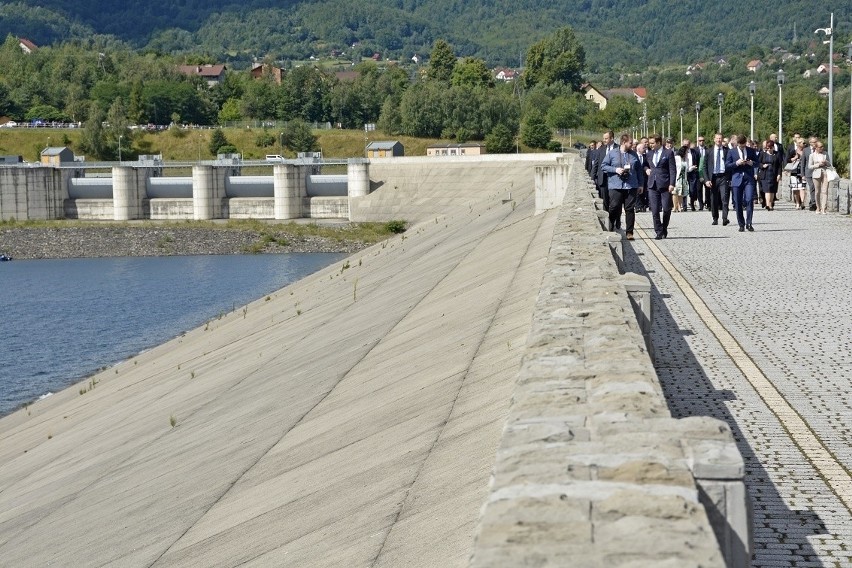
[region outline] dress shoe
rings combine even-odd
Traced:
[[[723,219],[723,226],[727,226],[730,222],[728,219]]]
[[[655,236],[655,240],[662,240],[663,238],[662,234],[658,234]]]
[[[743,226],[739,226],[739,232],[743,232],[745,231],[745,227]]]
[[[634,236],[632,232],[627,232],[626,234],[626,238],[628,241],[632,241],[634,240]]]
[[[663,239],[667,238],[668,235],[667,230],[663,230],[662,235]]]
[[[719,220],[715,219],[712,221],[712,225],[718,225],[718,221]]]
[[[748,231],[753,232],[754,230],[753,226],[751,225],[747,225],[746,227]]]

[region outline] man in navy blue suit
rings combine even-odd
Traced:
[[[725,170],[729,175],[740,233],[745,230],[754,231],[752,223],[753,213],[753,204],[755,193],[755,165],[759,159],[754,149],[746,146],[746,138],[743,134],[737,138],[737,146],[729,151],[725,163]],[[745,218],[742,210],[745,209]]]
[[[667,231],[672,209],[672,193],[676,176],[675,156],[672,150],[664,148],[660,134],[654,134],[648,141],[649,147],[644,158],[644,165],[647,181],[646,188],[657,240],[667,238]],[[662,210],[662,220],[659,218]]]

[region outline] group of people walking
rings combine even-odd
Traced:
[[[774,210],[776,197],[784,170],[790,172],[794,203],[798,209],[804,209],[806,194],[810,190],[809,210],[825,213],[828,193],[828,183],[835,173],[819,140],[812,137],[807,147],[798,133],[786,154],[775,133],[759,144],[743,135],[725,137],[720,133],[714,134],[712,146],[706,146],[704,137],[699,136],[695,146],[686,138],[675,152],[672,138],[664,140],[659,134],[637,140],[624,133],[617,143],[611,130],[603,134],[601,143],[592,142],[586,154],[586,167],[609,214],[608,227],[611,232],[621,227],[621,214],[624,210],[626,239],[633,240],[636,210],[651,210],[656,240],[667,238],[671,212],[710,210],[713,225],[718,225],[721,213],[722,226],[730,224],[729,214],[732,202],[740,232],[754,231],[753,220],[755,200],[766,210]]]

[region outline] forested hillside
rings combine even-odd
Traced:
[[[848,0],[827,0],[821,3],[764,1],[715,3],[704,0],[485,0],[467,3],[457,0],[309,0],[150,0],[144,3],[97,0],[29,0],[0,4],[0,38],[9,34],[30,39],[41,45],[99,34],[111,35],[137,49],[147,47],[162,53],[201,53],[220,61],[249,61],[253,59],[293,60],[340,50],[353,58],[378,52],[391,59],[404,59],[428,53],[435,40],[442,37],[454,45],[459,56],[476,56],[491,65],[518,65],[529,44],[568,24],[586,47],[590,72],[612,67],[634,68],[640,65],[695,61],[757,45],[771,46],[791,42],[795,22],[800,38],[811,38],[815,28],[828,26],[828,12],[835,11],[837,30],[849,30],[852,24]]]

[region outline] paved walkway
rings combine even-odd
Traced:
[[[807,566],[852,567],[852,391],[852,245],[852,219],[835,214],[823,215],[797,210],[782,202],[775,211],[755,210],[753,233],[739,233],[734,215],[730,226],[712,226],[708,211],[673,213],[667,240],[655,241],[650,213],[637,213],[638,239],[624,247],[627,270],[649,275],[653,283],[655,364],[674,416],[710,415],[727,421],[732,427],[747,465],[747,481],[754,508],[754,567]]]

